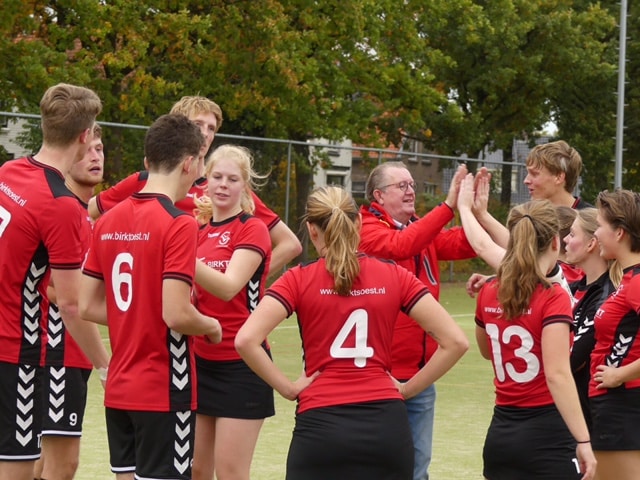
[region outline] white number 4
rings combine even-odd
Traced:
[[[368,315],[365,309],[358,309],[352,312],[338,333],[331,346],[330,351],[331,356],[335,358],[353,358],[355,366],[361,368],[366,366],[366,360],[374,355],[374,348],[367,346],[368,334]],[[344,347],[345,342],[350,333],[355,330],[355,347]]]

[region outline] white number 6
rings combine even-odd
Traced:
[[[132,279],[131,273],[124,272],[120,271],[123,264],[128,265],[130,269],[133,269],[133,258],[131,254],[127,253],[121,253],[116,256],[112,270],[112,287],[116,303],[119,309],[124,312],[127,311],[131,304],[133,292]],[[122,287],[124,284],[127,288],[127,300],[124,299],[122,293]]]

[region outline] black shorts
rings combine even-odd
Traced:
[[[593,424],[591,437],[593,450],[602,451],[623,451],[640,450],[640,388],[631,389],[618,388],[609,390],[605,395],[590,398],[591,411]]]
[[[483,450],[484,469],[483,474],[488,480],[512,480],[516,479],[537,480],[576,480],[581,478],[575,453],[576,443],[566,426],[555,405],[542,407],[526,408],[496,406],[487,434]]]
[[[207,360],[196,356],[197,376],[197,394],[198,404],[197,413],[213,417],[245,419],[263,419],[275,415],[273,389],[251,370],[243,360],[236,361],[220,362]]]
[[[42,426],[42,388],[43,368],[36,366],[18,365],[0,362],[0,461],[28,461],[40,458],[40,437]]]
[[[107,407],[105,413],[110,457],[111,471],[116,474],[135,473],[136,478],[177,479],[190,479],[195,423],[195,413],[190,411],[178,412],[147,412],[119,410]]]
[[[62,367],[46,366],[44,370],[43,416],[42,435],[59,436],[81,436],[83,419],[87,400],[87,383],[91,373],[91,369],[85,369],[69,367]]]
[[[296,416],[295,426],[287,460],[286,480],[317,480],[338,479],[361,480],[412,480],[414,457],[412,438],[405,406],[401,400],[384,401],[326,407],[306,411]]]

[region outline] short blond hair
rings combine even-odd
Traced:
[[[216,118],[216,133],[221,128],[223,121],[223,116],[222,111],[219,105],[205,97],[199,96],[183,96],[179,101],[174,104],[170,112],[171,113],[179,113],[191,118],[203,113],[212,113]]]

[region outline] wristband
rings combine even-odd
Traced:
[[[99,377],[101,381],[105,382],[107,381],[108,367],[101,367],[96,369],[98,371]]]
[[[585,444],[590,443],[590,440],[585,440],[587,441],[576,441],[577,444]]]

